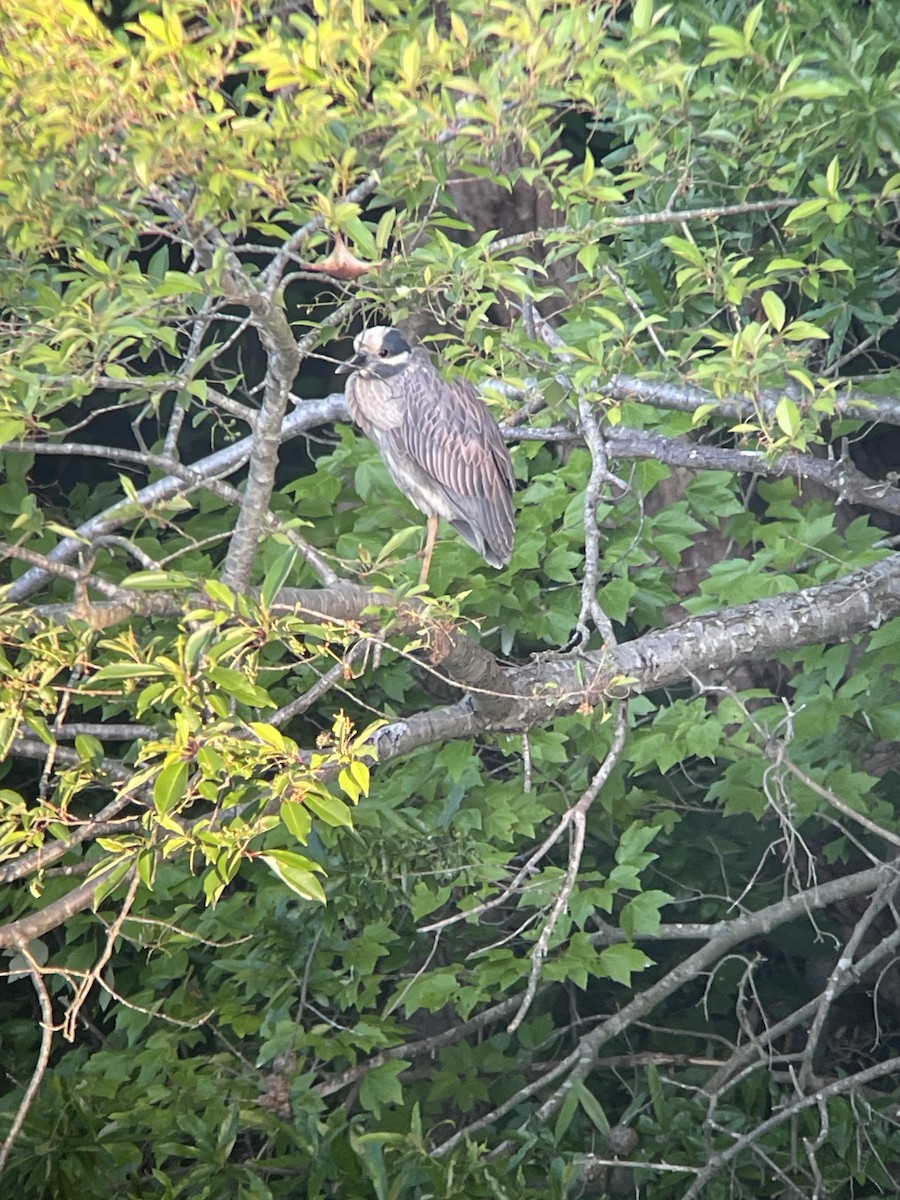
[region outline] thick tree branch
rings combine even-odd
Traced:
[[[624,694],[635,694],[689,680],[695,675],[786,652],[802,646],[843,641],[874,628],[900,613],[900,555],[894,555],[833,582],[690,618],[611,649],[567,658],[560,657],[509,671],[510,690],[521,699],[510,710],[508,721],[493,726],[519,729],[545,723],[547,711],[570,712],[584,704],[603,704]]]
[[[809,480],[835,493],[839,501],[872,508],[900,516],[900,489],[885,480],[873,479],[859,470],[847,455],[838,459],[819,459],[806,454],[788,453],[770,457],[758,451],[717,447],[615,425],[604,431],[610,453],[619,458],[654,459],[668,465],[697,470],[722,470],[773,478],[794,478],[800,483]]]
[[[456,630],[446,630],[435,650],[442,672],[471,694],[460,703],[415,714],[381,729],[374,739],[382,762],[430,743],[475,735],[486,730],[517,732],[545,724],[556,715],[686,681],[709,671],[780,654],[808,645],[845,641],[877,627],[900,613],[900,555],[895,554],[830,583],[696,616],[601,651],[545,658],[523,667],[506,668],[486,649]],[[341,581],[322,589],[282,589],[278,606],[337,621],[363,620],[366,608],[405,608],[398,627],[420,629],[424,621],[419,601]],[[159,611],[180,612],[174,600],[154,596]],[[111,604],[117,615],[121,606]]]
[[[60,926],[77,913],[89,908],[94,901],[98,888],[118,867],[119,863],[113,863],[96,876],[37,911],[0,926],[0,947],[20,949],[29,942]],[[134,867],[124,877],[123,882],[128,881],[133,877]]]
[[[759,410],[774,423],[776,406],[785,394],[784,390],[766,391],[758,399],[733,395],[721,398],[698,387],[688,384],[646,380],[618,374],[601,389],[601,394],[617,401],[637,400],[655,407],[690,413],[695,412],[702,407],[711,406],[717,414],[735,420],[740,420],[758,415]],[[866,394],[858,389],[837,392],[833,397],[835,416],[867,422],[884,422],[890,424],[900,424],[900,398]],[[802,396],[797,398],[802,409]]]
[[[412,715],[380,729],[372,739],[381,763],[436,742],[477,736],[487,730],[514,732],[537,726],[586,705],[603,706],[615,699],[682,682],[710,670],[791,651],[806,645],[845,641],[900,614],[900,555],[895,555],[831,583],[695,617],[608,650],[541,661],[525,667],[504,670],[488,651],[452,631],[442,664],[451,664],[458,680],[480,680],[463,685],[479,689],[454,705]],[[390,595],[343,583],[325,589],[294,589],[281,600],[320,616],[348,619],[373,604],[390,603]],[[18,927],[29,922],[42,933],[91,903],[97,883],[93,880],[41,912],[0,929],[0,945],[18,944],[23,936]]]
[[[222,572],[222,581],[239,593],[248,586],[274,484],[282,427],[292,383],[300,367],[301,357],[284,309],[270,298],[258,292],[246,277],[226,272],[223,276],[223,289],[230,299],[247,307],[268,356],[263,400],[252,435],[253,445],[245,492]]]
[[[607,650],[544,660],[506,671],[505,691],[515,697],[501,717],[496,712],[503,702],[498,700],[490,717],[481,710],[478,699],[417,714],[379,730],[374,739],[381,761],[400,756],[429,743],[473,736],[487,729],[514,732],[546,724],[553,716],[574,711],[585,705],[604,706],[614,699],[684,682],[708,671],[773,656],[808,645],[845,641],[900,614],[900,555],[894,555],[868,568],[856,571],[835,582],[691,618]]]

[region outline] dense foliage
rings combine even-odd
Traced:
[[[96,5],[20,0],[0,14],[0,435],[3,584],[0,613],[0,889],[8,915],[0,929],[0,1165],[4,1194],[32,1197],[540,1197],[635,1194],[663,1198],[896,1195],[900,1149],[895,1088],[900,1046],[896,854],[900,660],[898,269],[900,16],[889,0],[677,3],[333,0]],[[518,479],[516,545],[511,566],[496,573],[445,526],[426,589],[417,586],[423,520],[395,488],[375,449],[350,426],[332,371],[363,324],[398,323],[477,384],[507,433]]]

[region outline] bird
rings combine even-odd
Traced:
[[[354,338],[354,357],[337,368],[339,374],[349,374],[344,393],[351,418],[377,447],[397,487],[429,521],[419,584],[427,582],[440,517],[446,520],[487,563],[498,570],[508,565],[512,557],[515,529],[512,499],[515,485],[513,465],[500,428],[473,385],[462,377],[446,380],[423,346],[412,347],[398,328],[375,325]]]

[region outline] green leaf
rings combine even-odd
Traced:
[[[55,746],[56,740],[46,721],[41,715],[34,713],[29,713],[26,718],[26,724],[37,736],[43,743],[49,747]]]
[[[359,1101],[362,1108],[370,1112],[376,1117],[380,1116],[382,1107],[387,1104],[400,1105],[403,1101],[403,1092],[399,1077],[411,1064],[408,1060],[399,1059],[381,1064],[366,1073],[360,1086]]]
[[[445,1006],[458,992],[458,983],[455,969],[429,971],[417,977],[402,990],[402,1000],[404,1012],[408,1018],[421,1008],[425,1008],[428,1012],[436,1012]]]
[[[109,664],[91,675],[87,681],[88,686],[98,682],[109,680],[122,680],[163,676],[169,673],[164,668],[144,663],[117,662]]]
[[[268,609],[292,572],[297,558],[297,550],[293,545],[289,545],[282,550],[268,570],[264,579],[261,590],[261,596],[264,607]]]
[[[144,591],[159,591],[194,588],[197,582],[186,576],[176,573],[159,570],[146,570],[133,573],[121,580],[120,586],[126,589]]]
[[[382,256],[386,252],[391,234],[397,218],[396,208],[388,208],[381,214],[375,233],[375,247],[377,256]]]
[[[826,173],[826,186],[830,197],[836,198],[838,193],[840,170],[839,158],[835,155],[829,163]]]
[[[312,828],[312,820],[308,811],[304,804],[296,801],[286,800],[280,806],[280,817],[291,834],[302,844],[306,844]]]
[[[186,791],[188,774],[188,764],[183,758],[169,763],[162,769],[156,778],[153,789],[154,805],[157,811],[164,815],[170,812],[184,796]]]
[[[359,759],[354,759],[349,766],[349,772],[360,791],[364,797],[369,795],[370,782],[370,769],[367,763]]]
[[[579,1104],[594,1126],[600,1134],[604,1136],[610,1132],[610,1124],[601,1104],[583,1082],[577,1081],[573,1086],[572,1090],[576,1096]]]
[[[326,903],[326,895],[320,883],[312,872],[322,873],[322,868],[311,860],[292,852],[280,850],[273,850],[258,856],[282,882],[303,898]]]
[[[762,306],[770,323],[776,331],[780,331],[784,325],[786,313],[784,303],[778,295],[771,291],[765,291],[761,298]]]
[[[353,824],[350,809],[342,801],[323,790],[319,792],[309,791],[304,798],[304,803],[309,810],[331,826],[352,828]]]
[[[627,987],[631,985],[631,978],[633,974],[638,973],[653,965],[653,961],[637,948],[631,945],[621,943],[604,948],[600,953],[599,958],[602,969],[609,978]]]
[[[0,447],[14,440],[18,440],[24,437],[27,431],[26,423],[23,419],[12,417],[4,417],[0,419]]]
[[[641,35],[647,34],[651,28],[653,16],[653,0],[636,0],[632,7],[631,20],[636,34]]]
[[[235,607],[235,596],[233,591],[225,584],[217,580],[208,579],[203,582],[203,589],[212,600],[229,611],[234,611]]]
[[[276,707],[275,703],[264,689],[256,685],[240,672],[229,668],[217,665],[209,670],[208,676],[211,681],[219,685],[225,694],[240,702],[255,707]]]
[[[779,426],[786,436],[792,439],[796,437],[801,427],[801,418],[796,403],[787,397],[782,397],[776,407],[776,419]]]
[[[133,859],[129,857],[101,873],[92,898],[92,909],[96,912],[100,907],[104,900],[112,894],[129,874],[134,864]]]
[[[104,755],[104,748],[99,739],[89,734],[78,734],[75,739],[75,750],[82,762],[96,766],[100,764]]]
[[[646,855],[646,848],[662,829],[660,825],[648,825],[635,821],[622,833],[619,844],[615,854],[616,862],[620,864],[638,864],[642,867],[654,859],[656,855]]]
[[[784,222],[784,226],[786,229],[804,220],[808,217],[820,212],[827,206],[828,202],[827,198],[816,198],[800,203],[789,213]]]
[[[579,1094],[573,1086],[567,1090],[554,1125],[553,1138],[555,1145],[559,1145],[570,1127],[572,1121],[579,1106]]]
[[[765,9],[765,0],[760,0],[750,11],[744,21],[742,29],[743,37],[745,42],[749,47],[759,23],[759,21]]]
[[[783,335],[786,340],[793,341],[803,341],[808,339],[819,340],[829,340],[829,335],[825,330],[805,320],[795,320],[788,325]]]
[[[248,723],[249,727],[256,735],[262,743],[282,753],[297,753],[297,746],[273,725],[267,723],[253,721]]]
[[[666,904],[673,902],[674,898],[671,894],[660,890],[650,890],[640,893],[627,902],[619,914],[620,927],[632,940],[641,936],[655,936],[658,932],[661,920],[660,909]]]

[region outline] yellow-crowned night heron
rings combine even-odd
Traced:
[[[512,503],[514,469],[498,426],[472,384],[460,377],[451,382],[444,379],[423,347],[411,348],[399,330],[379,325],[360,334],[354,341],[355,358],[337,368],[340,373],[351,373],[345,389],[350,416],[378,448],[396,485],[429,520],[420,584],[427,580],[439,520],[442,516],[492,566],[498,569],[510,563],[515,529]]]

